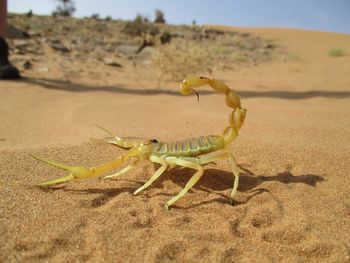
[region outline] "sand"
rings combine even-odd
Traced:
[[[47,191],[36,187],[38,183],[63,176],[66,172],[43,165],[29,157],[28,152],[50,159],[70,164],[91,166],[110,160],[124,151],[99,141],[90,141],[91,137],[104,138],[105,134],[93,125],[98,124],[122,136],[154,138],[164,141],[178,140],[193,136],[220,133],[226,127],[228,111],[220,94],[203,94],[197,104],[195,97],[183,97],[177,94],[178,83],[166,83],[159,89],[155,89],[156,76],[151,67],[133,67],[129,65],[119,68],[76,63],[76,67],[88,70],[88,75],[77,71],[65,75],[48,60],[49,71],[28,71],[23,81],[0,81],[0,262],[263,262],[350,262],[350,118],[350,57],[330,57],[327,51],[338,46],[350,50],[350,35],[283,29],[240,29],[274,40],[291,52],[298,53],[299,60],[277,60],[254,67],[244,67],[215,73],[214,77],[222,80],[238,91],[248,112],[246,122],[232,148],[238,162],[245,171],[241,176],[235,205],[231,206],[228,199],[233,180],[228,163],[224,160],[209,166],[199,183],[169,212],[164,207],[164,203],[180,191],[193,172],[188,169],[171,169],[145,191],[134,197],[132,193],[152,175],[153,166],[146,162],[116,181],[91,180],[71,182]]]

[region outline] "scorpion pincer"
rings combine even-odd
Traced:
[[[232,153],[227,149],[229,144],[238,136],[238,132],[244,122],[247,110],[241,106],[240,99],[236,92],[220,81],[204,77],[191,76],[184,79],[180,86],[180,94],[187,95],[194,93],[198,94],[194,88],[199,86],[208,85],[216,92],[225,94],[225,101],[227,106],[233,109],[229,117],[229,126],[219,135],[213,135],[197,137],[175,142],[166,143],[155,140],[148,140],[141,143],[132,142],[119,137],[115,137],[108,131],[104,129],[112,138],[107,139],[106,141],[119,147],[128,150],[125,154],[118,157],[116,159],[94,167],[74,166],[69,166],[53,161],[43,159],[34,155],[30,155],[40,161],[47,164],[71,172],[68,176],[58,179],[42,183],[38,186],[46,187],[70,181],[74,179],[83,179],[95,177],[115,169],[127,163],[125,167],[117,173],[104,177],[104,179],[114,179],[132,169],[142,160],[148,160],[160,166],[146,183],[134,192],[135,195],[148,187],[164,173],[169,166],[177,166],[190,168],[196,171],[180,192],[165,203],[167,209],[174,204],[181,198],[196,184],[203,174],[204,170],[203,166],[210,163],[223,159],[228,159],[231,167],[234,178],[233,188],[231,192],[231,202],[237,191],[239,179],[240,170]],[[212,155],[204,155],[222,150],[224,150]]]

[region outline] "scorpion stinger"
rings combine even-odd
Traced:
[[[197,97],[197,103],[199,100],[199,94],[195,89],[194,91]]]

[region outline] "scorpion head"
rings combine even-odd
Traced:
[[[141,143],[136,147],[138,151],[138,156],[139,154],[140,159],[148,159],[151,154],[153,150],[154,144],[157,144],[158,142],[158,140],[154,139],[150,140],[148,140]]]

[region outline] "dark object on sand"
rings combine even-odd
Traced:
[[[0,38],[0,79],[18,79],[20,78],[20,74],[17,68],[11,64],[12,63],[8,60],[9,52],[9,48],[7,43],[4,38]]]

